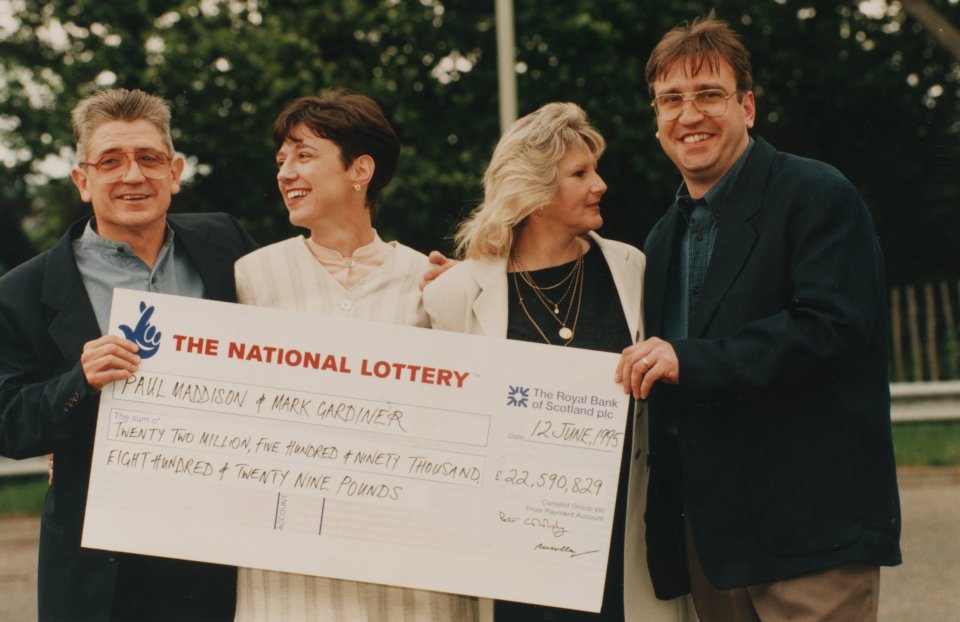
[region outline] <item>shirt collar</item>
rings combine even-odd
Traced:
[[[732,190],[755,141],[751,136],[744,152],[722,178],[701,199],[692,199],[689,195],[685,182],[681,182],[676,195],[675,201],[684,217],[698,205],[706,205],[718,211]]]
[[[351,257],[345,257],[338,251],[318,244],[309,237],[305,237],[308,246],[317,258],[323,262],[340,262],[352,260],[356,263],[365,264],[381,264],[393,249],[391,245],[383,241],[375,230],[373,230],[373,238],[371,242],[355,250]]]
[[[101,252],[108,251],[115,253],[119,251],[127,252],[133,255],[133,250],[129,243],[121,241],[109,240],[99,235],[96,231],[94,227],[95,218],[91,217],[84,228],[82,234],[77,240],[80,246]],[[174,232],[170,225],[166,224],[164,243],[158,256],[164,255],[164,250],[173,244],[174,238]]]

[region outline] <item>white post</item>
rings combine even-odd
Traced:
[[[517,118],[517,101],[515,43],[513,5],[513,0],[495,0],[498,65],[499,105],[501,135]]]

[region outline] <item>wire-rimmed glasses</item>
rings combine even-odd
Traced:
[[[737,90],[727,94],[721,89],[707,89],[701,91],[686,93],[667,93],[656,96],[651,103],[659,119],[663,121],[673,121],[682,114],[685,102],[692,101],[696,109],[706,116],[716,117],[723,115],[726,111],[729,99],[737,94]]]
[[[114,182],[120,180],[129,172],[132,161],[136,163],[141,173],[147,178],[158,179],[167,175],[172,158],[164,152],[152,150],[137,150],[132,152],[120,151],[109,152],[103,155],[95,162],[80,162],[79,165],[94,167],[105,183]]]

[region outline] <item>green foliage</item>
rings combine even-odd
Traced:
[[[31,476],[0,478],[0,516],[21,515],[35,515],[40,514],[43,508],[44,498],[48,488],[46,474],[45,475]]]
[[[960,423],[953,421],[939,422],[899,423],[893,426],[893,436],[897,465],[920,465],[943,466],[960,464]]]
[[[480,177],[499,134],[493,2],[466,0],[142,0],[110,3],[93,0],[20,0],[19,27],[0,32],[0,145],[25,155],[0,167],[0,273],[53,243],[70,221],[87,211],[65,178],[43,183],[38,163],[72,148],[68,114],[78,98],[105,84],[144,88],[173,102],[176,144],[198,171],[173,203],[176,210],[223,210],[235,213],[262,243],[293,234],[275,186],[270,126],[277,113],[291,99],[336,85],[352,87],[377,99],[393,121],[405,145],[396,179],[382,194],[381,233],[421,249],[450,248],[447,237],[461,217],[480,200]],[[569,0],[551,3],[514,0],[520,115],[552,100],[572,100],[582,104],[610,144],[600,166],[609,187],[604,203],[605,235],[639,245],[676,190],[679,178],[657,143],[644,74],[645,58],[664,31],[711,8],[741,31],[754,61],[759,117],[756,131],[780,148],[833,163],[860,188],[875,214],[893,282],[954,275],[960,263],[960,223],[955,213],[960,192],[958,135],[959,67],[929,35],[899,13],[876,19],[857,12],[858,2],[799,0],[640,3],[629,0]],[[960,5],[948,0],[931,2],[954,23],[960,23]],[[60,23],[64,41],[52,45],[40,33]]]

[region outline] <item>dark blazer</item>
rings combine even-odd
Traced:
[[[81,234],[87,219],[74,224],[54,247],[0,277],[0,454],[17,459],[55,453],[55,479],[46,497],[41,526],[39,569],[39,616],[41,620],[109,620],[117,584],[137,586],[137,577],[123,576],[146,569],[161,588],[154,591],[157,601],[144,604],[144,609],[157,619],[182,620],[232,620],[235,603],[235,568],[121,554],[80,548],[81,535],[99,396],[87,386],[79,362],[83,345],[101,334],[73,254],[72,242]],[[234,302],[233,262],[257,246],[233,218],[224,214],[183,214],[167,216],[177,244],[188,252],[203,282],[206,298]]]
[[[647,519],[648,558],[657,595],[665,599],[690,591],[684,556],[682,512],[686,511],[706,575],[720,589],[784,579],[854,561],[886,566],[899,564],[900,511],[891,436],[888,372],[886,298],[882,257],[871,217],[855,189],[837,170],[825,164],[775,151],[767,142],[757,139],[721,212],[718,237],[688,339],[672,343],[679,359],[680,379],[678,386],[657,385],[651,396],[651,475]],[[665,290],[677,271],[674,248],[678,238],[678,211],[673,207],[655,226],[646,240],[645,319],[650,336],[663,334]],[[677,436],[667,433],[667,421],[676,421]]]

